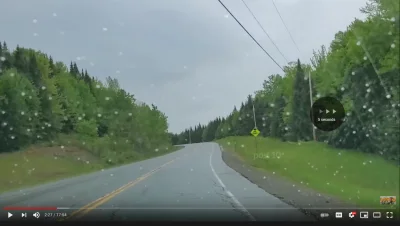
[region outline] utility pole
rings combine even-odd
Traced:
[[[256,121],[255,110],[254,103],[252,103],[253,111],[254,127],[257,128]]]
[[[311,77],[311,73],[310,71],[312,70],[309,70],[308,73],[309,87],[310,99],[311,109],[313,104],[313,97],[312,88]],[[316,141],[317,141],[315,127],[313,123],[311,123],[313,131],[313,140]],[[312,108],[311,110],[312,121],[314,121],[314,117],[313,113]]]

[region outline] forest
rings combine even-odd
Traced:
[[[238,108],[234,107],[232,111],[228,116],[216,118],[205,125],[200,124],[189,128],[179,134],[174,134],[172,139],[174,144],[208,142],[232,136],[250,136],[250,131],[254,128],[253,113],[253,104],[255,109],[257,128],[262,132],[259,136],[270,137],[289,142],[308,141],[313,140],[312,125],[309,114],[311,105],[309,83],[308,79],[310,74],[314,101],[321,97],[330,96],[335,98],[341,102],[346,112],[345,122],[337,129],[331,132],[316,131],[317,142],[324,142],[333,147],[380,155],[385,158],[399,162],[399,112],[400,70],[399,35],[399,1],[372,0],[359,10],[367,16],[365,20],[356,19],[348,26],[346,30],[337,32],[329,47],[321,46],[319,50],[314,52],[309,64],[303,64],[299,60],[284,67],[284,73],[269,75],[262,85],[262,89],[249,96]]]
[[[45,142],[57,144],[61,148],[68,146],[70,141],[79,142],[80,146],[90,151],[97,156],[112,163],[121,163],[132,160],[137,160],[139,155],[145,155],[161,148],[171,147],[171,136],[168,132],[167,117],[153,105],[149,106],[136,100],[133,95],[120,88],[117,80],[108,77],[104,83],[92,76],[86,70],[80,69],[74,61],[68,66],[63,63],[54,61],[52,57],[44,53],[18,46],[13,51],[8,48],[7,43],[3,41],[0,46],[0,154],[14,151]],[[68,141],[59,142],[62,136],[68,136]]]

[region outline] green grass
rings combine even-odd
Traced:
[[[335,149],[323,143],[317,142],[290,143],[268,138],[257,138],[257,149],[254,137],[229,137],[218,141],[217,142],[224,147],[224,150],[234,151],[246,162],[257,168],[265,170],[286,178],[296,183],[301,184],[322,193],[336,197],[341,200],[353,203],[363,207],[374,208],[380,206],[379,201],[380,196],[386,196],[393,195],[399,197],[399,168],[400,167],[388,162],[381,157],[354,151]],[[257,153],[259,158],[254,158]]]
[[[108,168],[143,160],[167,154],[180,149],[179,147],[167,145],[159,150],[152,152],[138,153],[131,150],[121,152],[121,156],[116,155],[114,151],[112,156],[107,156],[98,157],[94,154],[94,150],[97,145],[102,145],[103,141],[97,144],[94,142],[86,143],[84,147],[80,146],[81,142],[76,140],[74,136],[62,136],[52,143],[43,144],[29,147],[16,152],[0,154],[0,193],[33,186],[36,185],[97,171]],[[61,142],[65,148],[61,150]],[[112,159],[114,161],[109,163],[108,159]],[[128,156],[126,153],[130,153]]]

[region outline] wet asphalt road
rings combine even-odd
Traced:
[[[123,166],[36,187],[6,194],[0,195],[0,206],[35,207],[57,207],[65,209],[53,210],[29,210],[0,211],[0,220],[12,221],[27,220],[62,220],[66,221],[77,220],[94,220],[98,221],[107,220],[127,221],[134,220],[176,220],[180,221],[185,220],[260,221],[284,221],[291,220],[296,221],[313,220],[296,209],[281,201],[258,187],[227,166],[222,160],[220,147],[215,143],[188,144],[182,149],[173,153],[155,158]],[[37,219],[31,215],[35,212],[39,212],[41,216]],[[13,217],[7,218],[8,211],[12,213]],[[21,217],[21,213],[28,213],[26,218]],[[59,216],[67,214],[66,219]]]

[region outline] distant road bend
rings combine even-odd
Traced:
[[[298,210],[266,192],[240,175],[223,162],[219,145],[215,143],[187,144],[183,149],[163,156],[131,164],[36,187],[6,194],[0,196],[0,206],[28,206],[35,207],[52,206],[65,208],[55,212],[66,212],[68,216],[65,221],[79,220],[114,221],[145,220],[189,220],[270,221],[284,221],[291,220],[296,221],[313,220]],[[5,220],[8,212],[2,209],[0,214],[1,220]],[[21,219],[21,211],[14,211],[13,215],[18,215],[15,219]],[[28,212],[29,218],[35,211],[23,211]],[[42,215],[49,211],[39,211]]]

